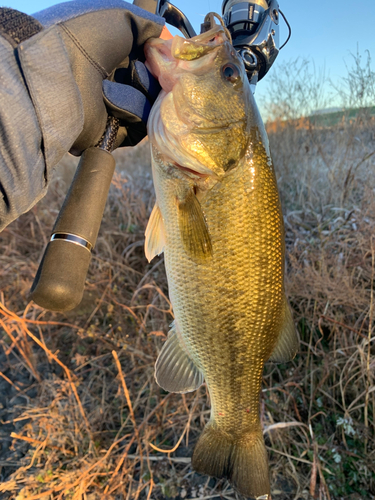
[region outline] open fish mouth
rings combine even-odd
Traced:
[[[180,37],[175,37],[174,41],[172,42],[171,51],[172,56],[177,59],[190,61],[199,59],[216,49],[220,46],[227,42],[231,43],[231,37],[229,32],[224,25],[218,25],[214,24],[212,28],[208,31],[190,39],[184,39]]]
[[[153,76],[158,79],[161,86],[167,92],[171,91],[178,78],[178,72],[181,70],[187,70],[189,65],[190,70],[196,71],[210,63],[215,57],[217,50],[226,43],[231,44],[231,36],[229,32],[218,15],[214,14],[220,20],[221,24],[215,24],[211,19],[211,24],[212,28],[206,32],[189,39],[178,36],[166,41],[159,38],[153,38],[146,42],[144,50],[146,58],[146,66]],[[236,52],[233,48],[233,55],[236,56]]]

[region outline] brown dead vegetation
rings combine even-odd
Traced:
[[[84,298],[79,307],[66,314],[50,313],[26,300],[40,258],[76,163],[67,156],[57,174],[45,199],[1,233],[0,368],[0,412],[3,424],[0,457],[0,498],[5,500],[110,499],[239,499],[228,483],[197,475],[191,468],[190,458],[194,444],[209,416],[209,400],[205,385],[190,395],[167,394],[157,386],[153,376],[154,362],[173,319],[162,256],[147,264],[143,251],[144,233],[154,198],[146,143],[133,150],[116,152],[119,168],[114,179],[99,237],[89,271]],[[270,130],[270,139],[283,202],[287,249],[287,290],[301,338],[300,352],[292,363],[266,366],[261,404],[261,415],[270,459],[273,499],[375,499],[375,386],[374,315],[375,237],[374,122],[360,115],[358,120],[327,128],[283,126]]]

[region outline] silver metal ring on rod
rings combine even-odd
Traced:
[[[73,234],[67,233],[55,233],[51,236],[50,241],[58,240],[62,240],[81,246],[91,252],[93,248],[93,245],[88,241],[83,238]]]

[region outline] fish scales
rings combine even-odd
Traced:
[[[254,419],[258,420],[260,386],[264,360],[269,358],[276,341],[276,335],[270,335],[270,331],[279,332],[282,316],[283,301],[282,268],[284,253],[282,242],[282,222],[275,178],[272,167],[262,145],[251,140],[245,159],[240,168],[235,169],[203,199],[201,205],[207,220],[213,248],[213,256],[208,264],[194,263],[184,251],[176,215],[176,205],[168,184],[161,178],[156,187],[161,211],[164,215],[165,226],[169,239],[165,249],[165,258],[170,296],[181,334],[198,364],[203,369],[210,393],[214,421],[222,428],[241,435]],[[252,380],[248,376],[250,369],[259,375]],[[227,211],[227,199],[232,204],[232,211]],[[253,154],[257,148],[263,149],[263,154]]]
[[[195,390],[205,379],[210,394],[212,415],[194,450],[192,464],[197,471],[219,477],[227,477],[242,494],[269,499],[270,492],[268,465],[259,416],[259,401],[264,363],[269,359],[284,361],[294,357],[298,343],[284,291],[284,229],[275,175],[268,148],[267,138],[245,75],[244,69],[221,27],[215,26],[211,33],[200,35],[188,42],[178,38],[166,47],[158,40],[146,46],[147,62],[164,89],[150,115],[149,132],[152,149],[153,174],[157,203],[146,232],[146,255],[150,258],[164,250],[169,293],[175,316],[175,322],[156,363],[156,379],[164,389],[179,392]],[[181,49],[188,52],[189,59],[180,59]],[[221,106],[215,103],[219,94],[222,100]],[[194,59],[194,49],[199,46],[198,56]],[[163,75],[163,64],[168,71]],[[204,62],[210,69],[205,72]]]

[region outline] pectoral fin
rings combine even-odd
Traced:
[[[276,345],[269,360],[275,362],[287,362],[293,359],[298,351],[299,343],[299,339],[293,320],[289,306],[285,298],[284,311],[284,320],[282,328]]]
[[[208,229],[201,206],[193,190],[189,190],[184,200],[179,202],[178,206],[179,210],[178,217],[179,227],[182,240],[186,251],[193,259],[202,261],[212,257],[212,245]]]
[[[203,375],[189,355],[181,345],[176,332],[174,324],[169,334],[168,338],[161,351],[157,359],[155,367],[155,377],[158,385],[168,392],[184,393],[193,391],[199,388],[204,379]]]
[[[156,203],[151,213],[150,217],[145,233],[145,253],[146,257],[149,262],[157,255],[161,254],[163,252],[165,244],[165,238],[164,227],[162,218],[159,206]]]

